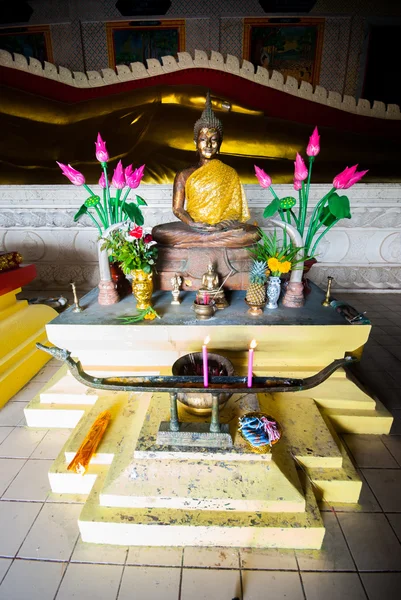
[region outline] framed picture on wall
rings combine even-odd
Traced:
[[[115,22],[106,24],[109,66],[113,68],[117,65],[128,65],[133,62],[141,62],[146,64],[146,59],[154,58],[159,60],[164,56],[170,55],[174,56],[185,49],[185,19],[179,20],[145,21],[139,22]]]
[[[324,19],[304,18],[244,18],[243,56],[256,66],[263,66],[270,71],[275,70],[280,72],[285,76],[291,76],[299,80],[303,80],[315,85],[319,83],[320,66],[323,40]]]
[[[53,57],[51,41],[50,26],[32,26],[28,27],[13,27],[5,29],[0,29],[0,48],[11,53],[17,53],[23,55],[27,58],[33,57],[43,63],[44,61],[53,62]]]

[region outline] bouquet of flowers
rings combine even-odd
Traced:
[[[109,157],[106,147],[106,142],[102,140],[100,132],[95,143],[96,151],[96,158],[100,163],[103,171],[99,180],[99,184],[103,190],[102,199],[92,191],[85,181],[85,176],[71,166],[57,162],[63,173],[73,185],[82,186],[88,192],[89,196],[74,216],[74,221],[78,221],[85,214],[89,216],[99,231],[99,236],[112,225],[128,219],[138,226],[143,226],[144,218],[140,207],[146,205],[145,200],[136,194],[134,198],[128,198],[130,191],[138,187],[144,174],[145,164],[133,171],[133,165],[128,165],[125,170],[120,159],[114,171],[110,186],[107,168]],[[112,195],[111,187],[116,188]],[[123,193],[124,188],[128,188]]]
[[[131,271],[138,270],[142,270],[146,273],[151,273],[157,258],[157,246],[150,234],[145,234],[143,228],[131,222],[125,222],[119,229],[112,231],[104,241],[102,248],[109,251],[110,259],[119,263],[124,273],[128,275]]]
[[[347,167],[333,179],[332,187],[316,205],[308,224],[306,223],[308,207],[310,185],[313,163],[320,150],[320,138],[317,127],[315,127],[306,150],[309,162],[308,169],[300,153],[296,155],[294,175],[294,188],[298,193],[298,207],[296,198],[291,196],[280,199],[272,188],[272,180],[266,172],[255,165],[255,173],[261,187],[270,189],[274,199],[264,210],[263,216],[268,219],[278,212],[284,223],[294,224],[304,241],[305,257],[309,255],[313,256],[322,237],[343,218],[351,218],[350,205],[348,197],[344,195],[340,196],[337,191],[341,189],[347,189],[362,179],[368,170],[357,172],[358,165]],[[286,238],[284,234],[284,243],[286,243]]]
[[[282,274],[289,273],[293,267],[305,259],[296,260],[296,255],[300,248],[293,248],[291,244],[283,243],[281,246],[278,242],[276,231],[274,231],[272,236],[268,236],[263,230],[259,229],[259,231],[261,238],[259,242],[251,252],[255,261],[262,262],[264,263],[272,276],[281,276]]]

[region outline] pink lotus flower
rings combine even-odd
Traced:
[[[345,185],[343,189],[347,189],[349,188],[359,181],[368,171],[369,170],[365,170],[363,171],[359,171],[361,172],[356,171],[353,176],[349,179],[347,184]]]
[[[359,172],[356,170],[359,165],[353,165],[355,166],[345,168],[344,171],[337,175],[333,180],[333,186],[337,189],[347,189],[359,181],[369,170]]]
[[[85,184],[85,178],[83,174],[71,167],[71,165],[67,165],[60,163],[56,161],[60,168],[61,168],[63,175],[64,175],[69,179],[72,184],[79,186]]]
[[[124,188],[126,184],[125,180],[124,169],[121,160],[120,160],[117,165],[114,171],[112,181],[112,185],[117,189],[122,189]]]
[[[102,139],[100,133],[98,133],[97,140],[95,143],[96,151],[96,157],[99,162],[103,162],[104,163],[108,161],[109,160],[109,156],[106,147],[106,143]]]
[[[102,173],[100,178],[99,179],[98,183],[101,188],[105,189],[106,187],[106,182],[104,173]]]
[[[302,182],[298,180],[295,179],[294,181],[294,185],[293,186],[296,191],[298,191],[302,189]]]
[[[133,168],[132,165],[133,164],[129,165],[125,168],[125,172],[124,170],[126,181],[127,179],[127,178],[131,176],[133,172]]]
[[[318,133],[318,129],[316,126],[311,136],[310,135],[309,143],[306,150],[306,154],[310,157],[314,157],[318,155],[320,151],[320,137]]]
[[[299,153],[296,154],[296,159],[294,163],[295,167],[294,176],[294,180],[302,181],[306,179],[308,175],[308,170],[305,165],[304,161]]]
[[[148,234],[144,236],[144,240],[145,244],[148,244],[152,242],[153,240],[153,238],[151,234]]]
[[[143,228],[139,226],[137,226],[132,229],[132,230],[129,231],[129,236],[136,238],[134,239],[139,239],[142,237],[143,233]]]
[[[262,169],[254,165],[255,170],[255,174],[262,188],[268,188],[272,185],[272,180],[268,174]]]
[[[132,189],[134,189],[138,187],[140,183],[144,173],[145,165],[142,165],[142,166],[136,169],[131,174],[127,176],[127,168],[125,173],[126,179],[126,184]]]

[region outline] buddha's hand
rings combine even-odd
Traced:
[[[192,222],[187,224],[190,226],[190,227],[204,231],[212,232],[213,231],[217,231],[219,230],[218,226],[214,225],[210,225],[206,223],[200,222]]]
[[[219,230],[243,229],[243,224],[240,222],[236,220],[224,220],[222,221],[215,226]]]

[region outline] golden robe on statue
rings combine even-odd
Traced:
[[[188,178],[185,185],[186,210],[195,222],[202,222],[211,225],[215,225],[225,220],[236,220],[244,223],[249,219],[250,215],[244,191],[238,175],[234,169],[215,158],[205,165],[194,171]]]

